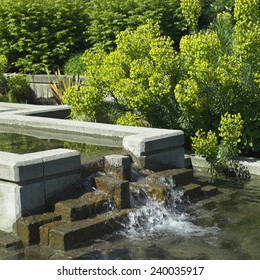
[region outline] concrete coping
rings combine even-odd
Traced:
[[[45,177],[58,174],[79,170],[81,165],[80,160],[80,154],[78,151],[65,149],[55,149],[41,152],[31,153],[20,155],[12,153],[0,152],[0,180],[3,180],[13,182],[22,182]]]
[[[140,163],[145,168],[153,165],[153,167],[163,161],[163,168],[170,166],[183,167],[184,163],[184,133],[180,130],[174,130],[142,127],[124,126],[109,124],[89,122],[52,118],[49,117],[50,112],[54,113],[63,108],[65,111],[68,107],[56,106],[41,106],[18,104],[6,104],[0,103],[0,108],[12,108],[17,110],[12,112],[0,113],[0,123],[3,128],[10,128],[18,130],[24,130],[28,135],[28,131],[34,136],[46,134],[54,139],[76,142],[84,142],[84,136],[87,144],[90,138],[90,143],[97,142],[97,145],[113,146],[113,142],[117,148],[119,144],[129,154],[141,159]],[[176,160],[171,160],[174,156]],[[150,164],[156,162],[156,164]]]

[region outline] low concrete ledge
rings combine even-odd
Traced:
[[[80,183],[80,169],[81,165],[80,158],[80,154],[78,151],[63,149],[56,149],[47,151],[20,155],[9,153],[0,152],[0,229],[9,232],[13,231],[13,225],[21,216],[45,210],[51,202],[65,195],[67,191],[73,191],[75,187],[79,187]]]
[[[28,112],[22,111],[4,113],[0,113],[0,121],[2,129],[8,129],[12,126],[12,129],[23,130],[23,133],[36,136],[50,137],[54,139],[76,142],[83,142],[97,145],[121,147],[127,152],[135,158],[137,163],[143,168],[153,169],[153,170],[184,166],[184,135],[182,131],[178,130],[173,130],[149,128],[138,127],[86,122],[69,120],[45,118],[35,116],[31,118],[32,109],[30,108]]]
[[[247,168],[251,175],[255,175],[259,176],[260,174],[260,160],[255,158],[252,158],[238,157],[238,161]],[[187,158],[190,158],[192,166],[198,168],[203,168],[203,169],[207,168],[207,169],[209,168],[209,164],[206,162],[205,158],[195,155],[187,155]]]
[[[70,114],[70,107],[66,105],[58,105],[60,106],[52,105],[42,105],[22,104],[14,103],[0,102],[0,113],[12,114],[19,115],[23,115],[36,116],[54,118],[63,119],[67,118]]]

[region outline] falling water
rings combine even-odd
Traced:
[[[218,228],[214,227],[210,227],[205,228],[196,225],[192,222],[192,218],[189,214],[189,204],[183,200],[183,192],[180,188],[176,188],[175,183],[168,178],[162,177],[164,178],[160,178],[160,184],[164,184],[171,188],[164,202],[158,202],[152,199],[145,190],[142,188],[132,191],[131,202],[132,207],[137,209],[129,214],[129,222],[125,228],[124,234],[133,239],[149,239],[171,234],[178,235],[183,237],[202,236],[209,233],[213,233],[218,231]]]

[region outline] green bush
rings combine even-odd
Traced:
[[[120,114],[112,114],[118,117],[116,121],[118,124],[141,125],[150,125],[158,127],[175,127],[177,118],[176,105],[172,91],[172,85],[175,84],[176,67],[175,63],[176,53],[173,48],[173,42],[169,37],[161,36],[159,25],[150,23],[139,27],[133,31],[126,30],[118,34],[116,42],[117,46],[116,50],[108,54],[104,51],[100,50],[87,50],[83,56],[83,60],[86,66],[86,81],[85,86],[71,88],[65,92],[63,101],[70,106],[73,117],[84,116],[91,120],[95,120],[101,111],[105,116],[107,113],[104,109],[105,100],[111,99]]]
[[[224,173],[224,171],[233,167],[239,152],[237,145],[241,139],[243,127],[243,121],[240,114],[232,114],[225,113],[221,118],[220,123],[218,127],[219,133],[218,135],[220,139],[219,141],[216,133],[210,130],[206,133],[201,129],[196,132],[194,137],[191,137],[192,143],[192,147],[196,154],[200,155],[206,159],[210,166],[210,170],[213,175],[218,174]]]
[[[84,64],[82,60],[82,55],[84,54],[78,53],[80,54],[76,54],[70,57],[68,61],[65,63],[64,68],[64,73],[67,75],[84,75],[85,69],[86,71]]]
[[[6,80],[4,76],[4,73],[6,69],[7,65],[7,59],[4,55],[0,55],[0,101],[4,99],[3,96],[5,93],[6,84]]]
[[[87,1],[83,0],[66,1],[60,0],[1,0],[0,11],[0,53],[4,54],[8,59],[11,72],[44,73],[46,65],[49,69],[56,69],[63,66],[69,55],[85,50],[87,46],[84,35],[88,24],[88,17],[86,13],[86,7]]]
[[[14,103],[31,103],[33,100],[34,96],[32,90],[29,85],[29,82],[24,74],[12,74],[7,80],[7,88],[6,101]]]

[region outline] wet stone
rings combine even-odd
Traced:
[[[190,198],[188,199],[194,199],[202,196],[203,194],[201,190],[201,186],[197,184],[190,184],[183,186],[184,197],[185,196]]]
[[[155,180],[155,182],[160,182],[163,178],[167,178],[176,182],[177,185],[185,185],[191,183],[193,179],[193,171],[192,169],[188,169],[182,168],[180,169],[171,169],[154,173],[150,177],[149,175],[150,179]]]
[[[16,237],[13,236],[9,233],[5,233],[7,232],[0,231],[0,247],[5,248],[20,248],[22,245],[21,240],[20,240]]]
[[[141,183],[131,183],[131,187],[132,195],[134,195],[135,190],[141,189],[145,190],[145,194],[146,193],[154,200],[160,203],[165,201],[165,199],[169,194],[171,191],[170,187],[166,185],[151,183],[148,184],[140,182]]]
[[[99,238],[106,234],[110,234],[114,231],[118,230],[122,228],[122,224],[127,218],[127,216],[130,210],[121,210],[103,214],[91,219],[73,222],[60,225],[51,229],[50,232],[50,246],[55,249],[66,251],[76,247],[85,243],[92,239]]]
[[[25,245],[29,245],[36,244],[40,242],[40,231],[39,229],[41,225],[55,221],[60,220],[62,216],[55,214],[57,213],[43,213],[45,214],[36,215],[25,217],[20,218],[16,224],[17,228],[17,234],[21,240]]]
[[[107,175],[103,176],[102,176],[94,178],[94,182],[96,189],[107,194],[111,199],[112,202],[114,203],[115,207],[122,209],[129,208],[130,206],[130,198],[129,181],[123,180]]]
[[[112,154],[114,155],[109,155],[104,157],[104,171],[107,173],[112,173],[116,177],[120,179],[126,180],[130,180],[131,178],[131,160],[129,156],[124,155],[120,155]]]
[[[213,196],[219,194],[218,188],[214,186],[210,185],[208,185],[203,187],[202,186],[201,190],[205,196]]]
[[[71,199],[64,201],[59,202],[55,204],[55,212],[59,215],[61,215],[64,221],[75,221],[94,217],[95,215],[100,214],[105,211],[110,210],[109,207],[108,197],[96,191],[94,192],[87,193],[76,199]]]
[[[43,245],[48,246],[49,244],[49,233],[51,229],[52,228],[53,228],[65,222],[61,220],[57,220],[59,221],[56,221],[42,225],[39,230],[40,230],[40,244]]]

